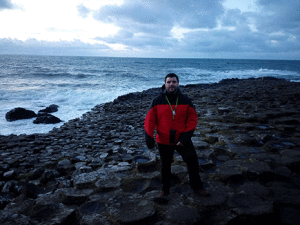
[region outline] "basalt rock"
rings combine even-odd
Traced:
[[[7,121],[11,122],[14,121],[24,119],[28,119],[33,118],[37,116],[35,112],[33,111],[18,107],[6,113],[5,117]]]
[[[141,93],[135,93],[121,96],[113,102],[98,105],[81,117],[68,122],[46,134],[0,136],[0,224],[150,224],[206,224],[219,225],[275,223],[282,224],[299,224],[300,194],[300,126],[299,122],[300,84],[271,78],[244,80],[231,79],[215,84],[204,84],[181,86],[182,92],[191,97],[198,113],[198,124],[194,133],[193,140],[198,157],[200,175],[206,189],[211,193],[211,197],[204,197],[194,192],[189,185],[188,170],[180,155],[175,152],[171,169],[171,194],[163,198],[158,197],[161,188],[160,177],[160,161],[158,151],[152,152],[148,151],[144,139],[144,119],[151,101],[159,92],[160,88],[149,89]]]
[[[46,113],[39,113],[38,112],[37,117],[33,122],[35,124],[54,124],[62,122],[60,119],[50,114]]]
[[[58,111],[58,107],[60,106],[53,104],[51,104],[51,105],[45,108],[46,109],[39,110],[39,113],[50,113],[57,112]]]

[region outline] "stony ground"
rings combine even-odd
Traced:
[[[159,89],[153,89],[120,97],[113,102],[97,106],[80,118],[70,121],[46,134],[0,136],[0,224],[162,224],[264,224],[268,223],[287,224],[300,224],[300,108],[300,84],[271,78],[241,80],[233,79],[210,85],[189,85],[181,88],[183,93],[187,94],[193,99],[199,118],[197,127],[193,139],[198,154],[202,178],[206,187],[211,193],[210,197],[196,197],[189,187],[186,167],[180,156],[175,154],[172,169],[173,176],[171,194],[168,198],[157,198],[160,188],[159,160],[157,155],[148,151],[145,146],[143,124],[151,99],[158,94]]]

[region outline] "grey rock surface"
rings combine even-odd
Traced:
[[[204,187],[211,193],[210,197],[199,196],[191,190],[186,166],[180,156],[175,155],[172,167],[171,194],[165,198],[158,197],[161,188],[159,171],[160,167],[159,154],[148,151],[144,141],[144,121],[150,102],[158,94],[159,89],[150,89],[140,93],[133,93],[119,97],[112,102],[96,106],[80,118],[71,120],[45,134],[19,135],[0,136],[0,224],[103,224],[107,225],[114,224],[201,224],[222,225],[245,224],[263,224],[266,220],[271,224],[299,224],[300,205],[300,84],[283,80],[265,78],[241,80],[235,79],[222,81],[216,84],[189,85],[181,87],[182,91],[193,99],[198,115],[198,124],[193,137]]]

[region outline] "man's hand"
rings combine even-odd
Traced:
[[[179,146],[183,146],[183,145],[180,141],[175,145]]]

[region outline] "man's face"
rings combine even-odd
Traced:
[[[167,77],[166,81],[165,82],[165,88],[167,92],[172,93],[176,93],[179,83],[180,82],[178,82],[176,77]]]

